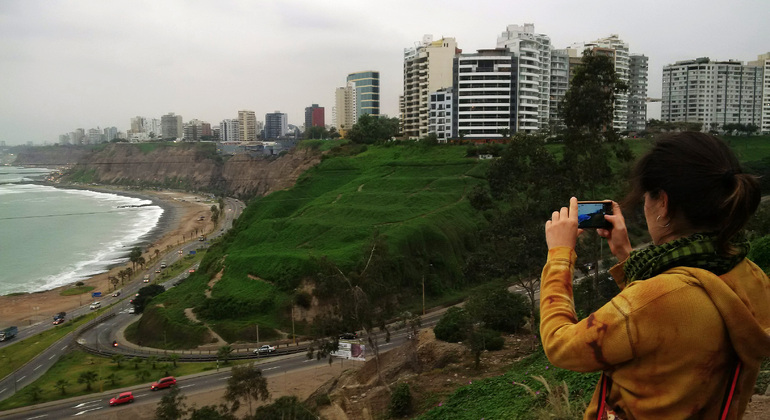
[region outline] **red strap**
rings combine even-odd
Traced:
[[[733,398],[739,375],[742,365],[739,359],[737,363],[735,371],[733,377],[732,382],[729,388],[729,390],[726,396],[725,403],[722,415],[720,418],[722,420],[726,420],[728,412]]]
[[[611,386],[611,381],[608,376],[603,372],[600,381],[600,398],[598,407],[597,420],[603,420],[605,414],[607,410],[606,401],[607,395]]]

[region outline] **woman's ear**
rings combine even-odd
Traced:
[[[661,214],[666,216],[666,217],[670,219],[669,208],[669,201],[667,193],[663,190],[661,190],[658,195],[658,201],[657,205],[659,206],[661,210]]]

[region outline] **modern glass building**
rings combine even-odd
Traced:
[[[354,84],[356,99],[355,103],[356,105],[355,115],[356,121],[362,114],[368,114],[379,117],[380,113],[380,74],[376,71],[361,71],[363,72],[352,73],[347,76],[347,82]]]

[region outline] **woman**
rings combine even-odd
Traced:
[[[620,263],[609,271],[622,290],[615,298],[585,319],[578,322],[573,304],[572,283],[577,235],[577,198],[571,198],[569,207],[554,213],[544,228],[549,251],[541,282],[541,334],[546,355],[555,366],[582,372],[604,371],[584,418],[657,419],[740,419],[751,397],[762,359],[770,355],[770,282],[762,270],[746,258],[748,243],[738,242],[736,236],[759,205],[760,195],[757,178],[742,172],[733,152],[720,140],[707,134],[688,132],[661,139],[636,165],[630,202],[644,201],[644,212],[653,245],[637,251],[632,250],[620,206],[615,202],[613,215],[605,216],[613,228],[599,231]]]

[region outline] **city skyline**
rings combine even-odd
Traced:
[[[305,107],[314,102],[327,109],[327,119],[332,113],[335,89],[343,85],[348,74],[367,69],[381,72],[381,113],[398,116],[398,98],[403,92],[403,50],[414,47],[425,34],[456,39],[458,48],[468,53],[495,46],[497,36],[510,24],[534,23],[538,33],[548,34],[555,49],[617,33],[634,52],[649,57],[649,97],[661,97],[663,65],[700,57],[747,62],[770,50],[770,30],[761,23],[770,8],[761,0],[747,0],[731,4],[728,11],[714,0],[695,7],[682,1],[649,1],[643,7],[602,0],[579,3],[560,1],[526,4],[497,1],[468,2],[448,1],[440,3],[396,1],[373,14],[369,2],[345,1],[323,4],[308,1],[188,3],[174,0],[121,4],[93,1],[70,2],[5,0],[0,5],[0,71],[4,76],[0,84],[0,139],[9,145],[55,143],[59,135],[77,128],[114,127],[125,132],[136,115],[157,119],[171,111],[187,120],[197,119],[214,124],[237,117],[239,110],[253,110],[258,117],[278,109],[288,114],[289,124],[302,125]],[[658,103],[648,109],[648,118],[659,118],[661,108]]]

